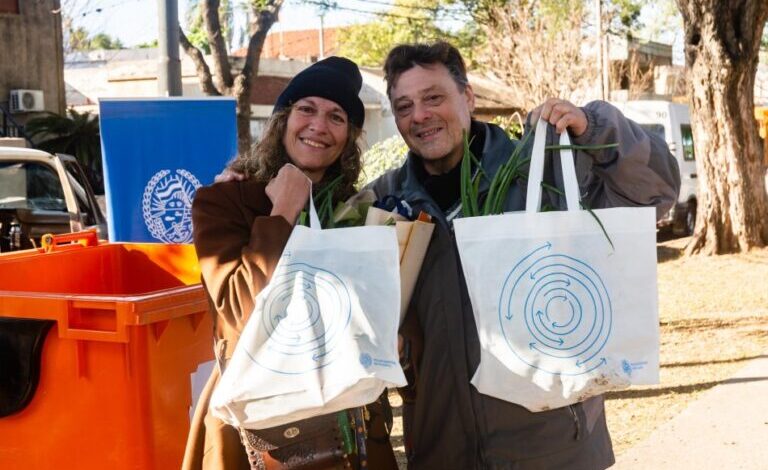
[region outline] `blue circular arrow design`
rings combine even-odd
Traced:
[[[547,242],[520,259],[506,277],[499,300],[499,324],[507,345],[515,356],[533,368],[559,375],[581,375],[607,363],[606,359],[601,353],[610,336],[612,325],[612,306],[609,293],[597,271],[583,261],[569,255],[552,252],[552,244]]]
[[[269,285],[258,299],[257,311],[260,316],[261,327],[268,337],[264,345],[258,345],[258,350],[249,350],[248,355],[254,362],[271,371],[283,374],[300,374],[324,367],[335,359],[334,351],[350,322],[351,316],[351,304],[350,295],[344,281],[329,271],[302,263],[293,263],[274,275]]]

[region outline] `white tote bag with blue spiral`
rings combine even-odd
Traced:
[[[397,341],[400,307],[399,251],[395,228],[391,226],[370,226],[321,230],[313,202],[310,206],[310,227],[295,226],[269,283],[256,298],[256,306],[243,331],[233,354],[211,398],[210,407],[214,414],[232,425],[249,429],[263,429],[371,403],[388,387],[404,386],[406,381],[398,359]]]
[[[469,292],[481,346],[481,362],[471,381],[480,393],[521,405],[532,411],[542,411],[572,404],[593,396],[634,385],[658,383],[659,357],[656,257],[655,208],[614,208],[589,211],[580,209],[578,187],[571,150],[560,151],[568,211],[540,212],[546,123],[540,121],[536,130],[530,170],[525,212],[459,219],[454,224],[461,261]],[[560,145],[569,145],[567,134],[562,133]]]

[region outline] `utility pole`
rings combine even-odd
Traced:
[[[158,18],[159,24],[158,47],[159,52],[158,63],[158,93],[162,96],[182,96],[181,67],[179,52],[178,0],[158,0]]]
[[[595,0],[596,11],[597,39],[597,49],[598,69],[600,77],[600,88],[601,100],[606,101],[607,89],[605,78],[605,67],[603,43],[604,43],[603,37],[602,18],[602,0]]]
[[[320,16],[319,42],[319,60],[323,59],[325,57],[324,34],[324,11]]]

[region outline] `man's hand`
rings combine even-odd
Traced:
[[[274,205],[270,215],[275,216],[282,216],[292,225],[296,223],[298,216],[308,200],[311,189],[311,180],[300,170],[292,164],[286,164],[279,171],[276,177],[269,182],[264,191]]]
[[[571,136],[578,137],[586,132],[588,125],[588,120],[586,115],[583,110],[568,101],[554,98],[550,98],[545,102],[531,112],[531,124],[535,126],[540,117],[556,127],[557,134],[560,134],[568,128],[571,132]]]
[[[245,175],[233,171],[227,168],[225,168],[222,172],[215,176],[214,181],[216,183],[220,183],[234,181],[243,181],[246,179]]]

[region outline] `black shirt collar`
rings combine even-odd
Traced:
[[[446,212],[458,202],[460,198],[461,171],[461,159],[458,164],[446,173],[438,175],[432,175],[428,173],[422,164],[414,165],[417,178],[427,192],[437,204],[442,211]],[[481,160],[485,141],[485,125],[472,119],[470,130],[470,150],[479,162]]]

